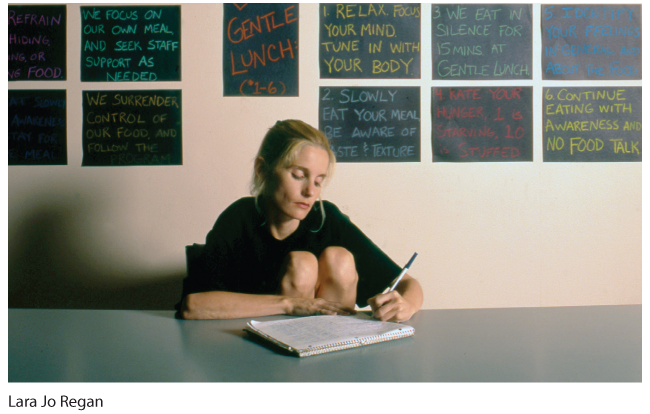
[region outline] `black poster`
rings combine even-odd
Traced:
[[[495,87],[480,87],[432,88],[432,139],[433,161],[448,162],[500,162],[533,161],[533,128],[532,87]]]
[[[299,62],[298,56],[299,48],[298,36],[299,8],[298,3],[247,3],[243,4],[224,4],[223,41],[223,70],[224,96],[251,96],[268,97],[299,96],[298,74]]]
[[[544,80],[635,80],[642,79],[642,53],[641,4],[631,5],[576,4],[574,5],[542,5],[541,21],[542,43],[542,72]]]
[[[420,162],[420,139],[421,135],[420,122],[420,89],[416,87],[321,87],[319,103],[319,127],[328,137],[338,162]]]
[[[67,106],[65,90],[8,90],[8,120],[9,126],[8,141],[8,165],[67,165],[66,124],[66,114]]]
[[[24,80],[66,80],[66,5],[45,5],[23,6],[9,5],[8,14],[8,76],[9,81]]]
[[[420,79],[421,61],[421,5],[417,3],[391,4],[381,3],[342,4],[320,3],[320,56],[320,78],[366,79]]]
[[[181,77],[181,35],[180,6],[166,6],[153,5],[149,6],[81,6],[81,80],[98,82],[165,81],[179,81]]]
[[[182,165],[181,90],[139,90],[117,91],[82,91],[83,106],[83,139],[83,166],[126,166],[149,165]]]
[[[532,5],[516,4],[441,4],[432,6],[432,33],[433,79],[459,80],[532,79]]]
[[[568,88],[551,87],[544,89],[543,122],[544,162],[572,162],[591,162],[642,161],[642,87],[601,87],[597,88],[573,87]]]

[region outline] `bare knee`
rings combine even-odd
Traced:
[[[334,246],[325,249],[320,256],[318,261],[321,283],[328,283],[335,284],[343,288],[356,287],[358,279],[354,257],[351,252],[342,247]]]
[[[302,297],[309,296],[313,297],[318,276],[318,260],[312,253],[303,251],[293,251],[288,254],[285,264],[285,269],[281,284],[282,294],[293,296],[300,296]]]

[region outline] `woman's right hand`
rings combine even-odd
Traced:
[[[330,315],[347,315],[356,314],[355,310],[336,302],[331,302],[321,298],[310,298],[286,297],[285,301],[287,305],[286,312],[287,315],[298,316],[306,316],[319,314]]]

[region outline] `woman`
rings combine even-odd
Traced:
[[[300,120],[280,121],[267,132],[255,160],[252,188],[253,197],[242,198],[231,205],[222,213],[207,236],[201,259],[202,271],[185,279],[179,317],[187,319],[218,319],[254,317],[277,314],[299,315],[330,314],[348,315],[354,313],[355,304],[370,305],[376,318],[386,321],[406,321],[421,308],[423,294],[419,282],[406,274],[393,292],[381,293],[402,270],[377,247],[333,204],[320,200],[321,189],[334,168],[335,157],[324,134]]]

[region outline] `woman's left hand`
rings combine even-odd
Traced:
[[[395,290],[383,294],[379,294],[369,299],[368,302],[372,309],[374,317],[382,321],[399,322],[404,322],[410,319],[418,310]]]

